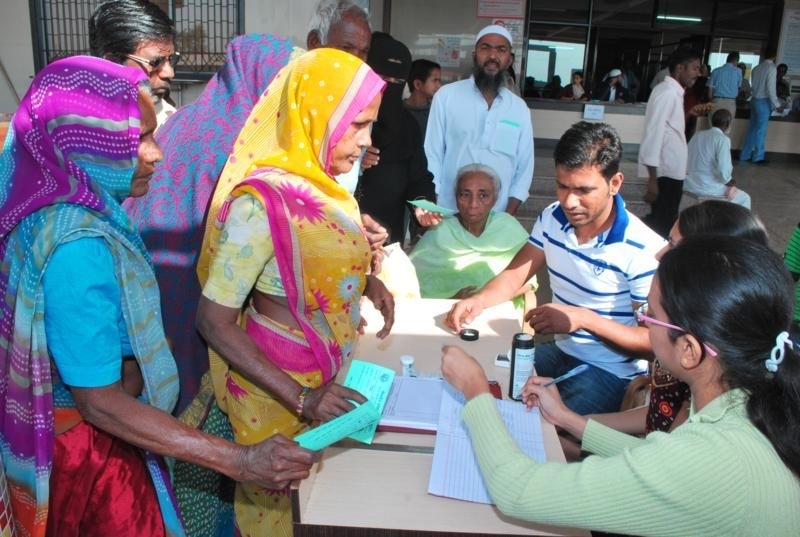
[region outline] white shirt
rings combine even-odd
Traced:
[[[522,99],[502,86],[490,109],[476,86],[473,78],[444,85],[434,96],[431,107],[424,145],[429,171],[433,174],[438,204],[451,209],[456,209],[455,186],[456,173],[462,166],[474,163],[484,164],[494,169],[501,179],[501,187],[494,210],[504,212],[510,196],[525,202],[528,197],[533,177],[534,158],[533,135],[530,110]]]
[[[780,103],[777,96],[776,89],[777,68],[772,60],[766,59],[753,69],[751,77],[752,99],[764,98],[769,99],[773,109],[778,107]]]
[[[591,241],[579,245],[574,230],[557,201],[542,211],[529,238],[529,243],[544,251],[551,286],[553,303],[571,305],[586,308],[604,317],[625,325],[636,326],[633,302],[646,302],[652,279],[658,265],[655,255],[666,242],[626,209],[622,197],[617,194],[614,198],[616,216],[611,228]],[[564,352],[622,378],[628,378],[643,372],[637,356],[624,354],[606,344],[591,333],[581,330],[570,334],[555,334],[556,345]]]
[[[686,176],[687,158],[687,146],[685,136],[685,119],[683,105],[684,89],[677,80],[668,75],[664,81],[656,86],[647,102],[643,137],[640,145],[638,160],[640,166],[649,166],[657,168],[657,176],[680,180],[684,180]],[[645,171],[640,169],[640,173],[646,175]]]
[[[726,189],[725,184],[731,180],[733,168],[730,151],[731,145],[730,139],[717,126],[710,129],[696,132],[688,144],[688,166],[686,182],[684,188],[688,191],[696,194],[708,196],[723,197]]]

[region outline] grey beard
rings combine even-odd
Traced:
[[[500,88],[505,83],[506,70],[500,70],[494,75],[490,75],[485,72],[482,67],[478,65],[473,65],[473,76],[477,87],[482,95],[497,96]]]

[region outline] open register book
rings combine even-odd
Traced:
[[[478,466],[466,426],[461,418],[461,411],[464,405],[464,399],[461,393],[447,385],[442,394],[438,428],[428,489],[429,494],[488,504],[492,502]],[[496,403],[507,428],[522,450],[531,457],[540,462],[546,462],[546,456],[538,407],[528,411],[524,405],[518,402],[499,399]]]

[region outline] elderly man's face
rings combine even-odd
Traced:
[[[142,41],[131,55],[141,59],[126,59],[123,65],[140,68],[148,75],[153,95],[161,97],[169,93],[170,82],[175,76],[174,67],[169,60],[170,56],[175,53],[175,47],[172,39],[165,41]],[[147,62],[159,63],[158,67],[153,67]]]
[[[369,28],[365,21],[359,17],[351,13],[345,13],[339,22],[331,26],[328,33],[328,41],[326,46],[342,50],[356,56],[366,62],[371,40],[371,33]]]

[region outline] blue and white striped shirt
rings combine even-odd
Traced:
[[[553,295],[553,303],[577,306],[589,309],[602,316],[626,325],[636,325],[632,303],[646,302],[652,279],[658,264],[655,255],[666,242],[626,209],[622,197],[617,194],[614,199],[616,217],[611,228],[591,241],[579,245],[574,232],[558,202],[543,210],[533,228],[529,242],[544,251]],[[622,378],[628,378],[643,372],[636,357],[624,354],[608,346],[593,334],[580,330],[573,333],[555,336],[556,344],[562,351]]]

